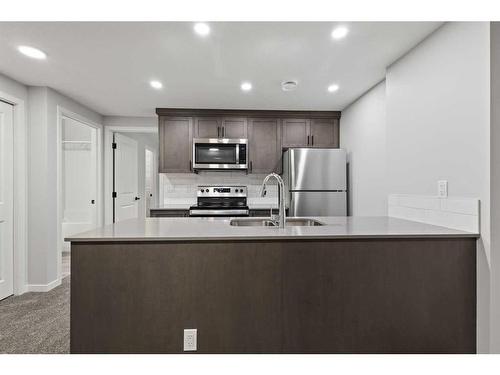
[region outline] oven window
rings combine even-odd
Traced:
[[[232,144],[196,144],[195,162],[198,164],[234,164],[237,162],[236,153],[236,145]]]

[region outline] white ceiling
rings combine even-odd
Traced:
[[[104,115],[141,116],[153,116],[155,107],[250,109],[280,109],[341,110],[385,76],[385,68],[441,25],[435,22],[371,22],[343,23],[351,30],[345,39],[336,42],[329,34],[337,24],[332,22],[212,22],[210,35],[203,38],[193,32],[193,24],[189,22],[59,23],[12,23],[0,22],[0,72],[25,84],[51,87]],[[43,61],[30,59],[17,53],[17,45],[29,45],[42,49],[49,57]],[[283,80],[297,80],[299,84],[295,92],[283,92],[279,86]],[[162,81],[165,87],[158,92],[148,85],[153,78]],[[251,81],[254,89],[246,94],[239,89],[242,81]],[[327,93],[327,85],[337,82],[341,88],[335,93]]]

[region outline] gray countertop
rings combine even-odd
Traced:
[[[65,241],[76,242],[129,241],[174,241],[269,240],[294,239],[338,239],[361,238],[423,238],[442,237],[453,238],[464,237],[477,238],[479,234],[389,217],[315,217],[315,219],[323,222],[325,226],[307,227],[288,227],[284,229],[273,227],[234,227],[229,225],[230,218],[148,218],[144,220],[128,220],[69,237]]]

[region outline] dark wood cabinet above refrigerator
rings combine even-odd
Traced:
[[[160,152],[159,173],[188,173],[193,172],[192,148],[193,138],[248,138],[249,156],[248,173],[259,173],[281,172],[281,154],[283,148],[294,147],[339,147],[339,131],[340,111],[292,111],[270,110],[229,110],[207,109],[181,109],[157,108],[156,112],[159,118],[159,138]]]

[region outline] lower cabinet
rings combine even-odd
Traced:
[[[250,209],[249,212],[249,216],[252,217],[269,217],[270,215],[270,209]],[[277,208],[273,208],[272,213],[275,215],[277,215],[279,210]],[[286,209],[286,213],[288,214],[288,209]]]
[[[189,211],[187,210],[171,209],[150,209],[150,217],[188,217],[189,215]]]

